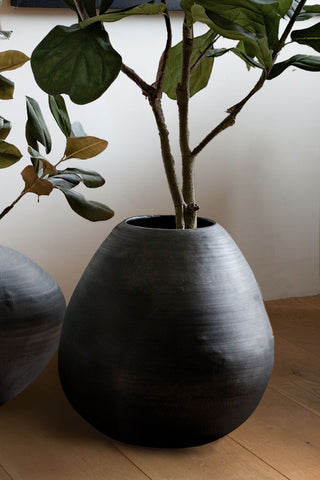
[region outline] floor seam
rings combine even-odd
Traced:
[[[296,404],[303,408],[307,411],[310,412],[319,417],[320,415],[320,413],[317,412],[313,410],[307,406],[301,403],[287,394],[280,391],[277,387],[272,385],[272,381],[269,385],[269,388],[276,391],[277,393],[290,400]]]
[[[258,459],[270,468],[275,471],[284,478],[288,480],[293,480],[292,477],[289,477],[270,464],[265,460],[251,450],[240,442],[236,440],[231,436],[233,434],[229,434],[228,437],[234,442],[240,446]]]

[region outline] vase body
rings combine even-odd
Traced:
[[[15,396],[31,383],[46,365],[58,347],[62,324],[65,311],[65,301],[61,291],[56,282],[43,270],[39,266],[23,255],[7,247],[0,246],[0,404],[3,404]]]
[[[245,421],[257,406],[267,385],[273,364],[273,335],[255,277],[236,244],[220,225],[205,219],[199,219],[199,228],[195,230],[174,230],[174,217],[153,216],[128,219],[118,225],[100,247],[86,269],[73,295],[66,312],[59,352],[59,369],[62,386],[72,406],[97,429],[109,436],[128,443],[158,447],[182,447],[198,445],[212,441],[228,433]]]

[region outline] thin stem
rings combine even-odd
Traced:
[[[281,37],[277,46],[277,47],[273,53],[273,60],[275,61],[278,55],[282,49],[285,45],[287,38],[289,35],[293,27],[298,16],[306,3],[307,0],[301,0],[296,8],[289,21]]]
[[[270,73],[278,55],[285,45],[287,37],[289,36],[297,17],[307,0],[301,0],[294,12],[289,22],[280,39],[277,47],[273,53],[273,62],[271,67],[263,71],[255,86],[251,90],[247,96],[246,96],[239,102],[227,110],[228,116],[223,119],[197,146],[192,150],[191,154],[195,156],[199,154],[208,144],[214,138],[221,132],[235,124],[236,118],[242,109],[251,98],[262,88]]]
[[[122,63],[121,71],[141,89],[143,94],[147,97],[154,96],[156,95],[156,89],[152,86],[146,83],[134,70]]]
[[[182,191],[184,200],[186,204],[185,213],[185,222],[186,228],[196,228],[196,209],[194,179],[194,158],[191,154],[189,143],[189,126],[188,122],[189,112],[190,87],[191,65],[191,58],[193,50],[193,33],[192,29],[188,27],[186,17],[183,24],[182,58],[181,79],[177,87],[176,92],[179,115],[179,129],[180,147],[182,159],[182,172],[183,184]]]
[[[153,86],[154,86],[158,93],[162,92],[163,85],[166,68],[169,59],[170,51],[172,44],[172,31],[170,19],[167,9],[164,13],[164,18],[166,27],[167,35],[166,45],[159,62],[156,80]]]
[[[180,229],[185,228],[184,219],[184,203],[182,195],[178,185],[178,181],[176,175],[174,159],[171,150],[169,139],[169,133],[166,124],[160,98],[149,97],[149,100],[156,122],[158,129],[160,140],[162,156],[166,175],[172,199],[174,204],[176,217],[176,227]]]
[[[203,60],[206,56],[207,52],[212,48],[212,43],[215,42],[218,36],[218,34],[212,41],[203,51],[196,60],[191,67],[190,71],[191,75]]]
[[[29,190],[23,190],[20,195],[8,206],[1,212],[0,216],[0,220],[12,210],[13,208],[21,199],[28,191]]]
[[[82,4],[81,0],[74,0],[74,3],[81,21],[83,21],[90,18],[84,7]]]

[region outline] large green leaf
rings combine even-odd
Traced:
[[[181,42],[171,48],[168,63],[165,74],[163,90],[171,99],[176,99],[176,89],[178,84],[181,80],[182,45],[182,44]],[[190,82],[190,96],[192,96],[206,86],[209,80],[211,74],[213,63],[213,58],[205,57],[199,65],[195,69],[191,75]],[[205,34],[195,38],[193,44],[193,51],[191,57],[191,65],[196,61],[204,50],[210,45],[211,45],[216,35],[214,31],[210,30]]]
[[[318,52],[320,52],[320,23],[318,23],[310,27],[299,30],[292,31],[291,36],[292,40],[300,44],[308,45]]]
[[[28,144],[33,148],[38,151],[38,142],[42,144],[45,148],[47,155],[51,150],[51,146],[52,146],[50,134],[45,122],[39,105],[37,101],[32,98],[27,96],[26,98],[27,114],[26,133],[26,137]]]
[[[91,158],[99,154],[105,150],[108,144],[106,140],[91,136],[85,137],[71,137],[67,138],[66,148],[64,153],[65,157],[65,161],[71,158],[86,159]]]
[[[83,29],[77,24],[70,27],[56,26],[42,41],[33,52],[31,59],[31,64],[35,78],[40,87],[50,95],[56,95],[64,93],[68,94],[73,102],[79,104],[88,103],[100,97],[115,79],[120,71],[122,63],[121,57],[111,46],[107,32],[99,24]]]
[[[49,95],[49,104],[51,112],[63,134],[68,138],[71,134],[71,124],[64,99],[61,95],[54,95],[56,96]]]
[[[101,186],[105,184],[105,181],[103,177],[98,173],[94,171],[80,169],[78,168],[68,168],[59,172],[60,175],[76,175],[83,183],[86,187],[91,188],[96,188]]]
[[[72,190],[66,190],[60,187],[58,187],[64,194],[71,208],[79,215],[88,220],[93,221],[102,221],[107,220],[113,217],[114,213],[110,208],[103,204],[99,202],[86,200],[81,194]]]
[[[192,19],[206,24],[215,31],[226,38],[243,41],[243,51],[250,57],[256,57],[259,63],[269,69],[272,65],[272,54],[278,43],[279,29],[279,24],[281,17],[283,17],[290,7],[291,0],[279,0],[272,2],[241,0],[182,0],[181,5],[187,13],[189,21]]]
[[[52,183],[53,186],[62,190],[68,190],[72,189],[78,185],[81,181],[80,177],[76,175],[71,173],[67,174],[67,173],[62,172],[54,175],[52,175],[48,177],[48,181]]]
[[[29,59],[25,54],[19,51],[15,50],[7,50],[9,51],[0,52],[0,72],[17,69],[18,68],[25,64]]]
[[[6,139],[11,129],[11,122],[0,116],[0,139],[2,140]]]
[[[202,6],[198,5],[194,5],[191,10],[191,13],[194,20],[204,23],[217,33],[227,38],[235,40],[242,40],[248,44],[254,52],[253,56],[257,57],[258,61],[266,67],[272,66],[272,52],[269,46],[266,28],[264,21],[264,17],[256,12],[248,12],[245,10],[241,17],[235,17],[237,22],[218,14],[214,12],[207,10]],[[254,4],[253,8],[258,10],[259,6]],[[237,23],[241,18],[243,25]],[[225,12],[232,12],[232,8],[230,8]],[[256,31],[252,31],[254,26],[256,27]],[[270,4],[266,7],[270,8]],[[261,23],[258,22],[259,19]]]
[[[285,61],[281,62],[275,64],[270,73],[268,79],[270,80],[278,76],[286,69],[291,66],[293,66],[303,70],[312,71],[317,72],[315,71],[320,71],[320,56],[302,55],[296,55]]]
[[[2,75],[0,75],[0,99],[5,100],[9,100],[13,98],[14,88],[14,84],[13,82]]]
[[[151,2],[145,3],[124,9],[115,11],[94,17],[87,20],[81,22],[81,27],[85,28],[94,23],[101,22],[114,22],[120,20],[129,16],[138,15],[153,15],[163,13],[167,8],[165,3],[156,3],[152,0]]]
[[[14,164],[22,158],[22,155],[18,148],[11,144],[3,140],[0,140],[0,168],[6,168]]]

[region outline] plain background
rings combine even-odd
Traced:
[[[280,77],[267,83],[239,116],[236,125],[221,135],[202,152],[197,161],[197,200],[201,208],[201,215],[218,221],[234,238],[253,269],[265,299],[317,294],[319,290],[320,127],[319,121],[320,93],[320,73],[312,73],[290,68]],[[85,167],[101,172],[107,183],[99,189],[85,191],[86,197],[106,203],[116,211],[115,217],[108,222],[90,223],[73,213],[60,192],[55,191],[48,197],[41,197],[38,204],[36,195],[28,194],[1,222],[1,243],[27,255],[54,277],[68,299],[91,257],[112,228],[124,218],[141,214],[173,213],[159,153],[159,143],[149,105],[136,86],[121,73],[117,80],[102,98],[87,106],[68,105],[71,121],[80,121],[88,134],[104,138],[110,142],[107,150],[97,158],[85,161],[75,160],[65,166]],[[209,87],[191,99],[191,142],[194,146],[224,117],[226,109],[243,98],[258,78],[259,71],[247,71],[245,65],[237,57],[228,54],[216,61]],[[24,136],[25,114],[25,94],[35,98],[41,105],[51,131],[54,145],[53,152],[48,158],[54,163],[63,155],[64,139],[50,117],[46,95],[35,85],[29,63],[20,69],[5,74],[16,83],[15,100],[1,102],[1,115],[13,122],[13,128],[7,141],[17,144],[25,157],[14,166],[0,171],[0,207],[4,208],[14,200],[23,188],[20,172],[29,162]],[[132,67],[148,82],[152,82],[165,41],[163,20],[159,17],[137,17],[106,25],[112,44],[121,53],[126,64]],[[29,55],[40,40],[57,24],[69,25],[76,22],[72,13],[61,9],[25,9],[11,7],[9,0],[4,0],[0,12],[2,30],[13,30],[12,39],[1,42],[1,50],[18,49]],[[166,98],[164,102],[174,151],[179,165],[175,103]],[[174,42],[180,41],[182,13],[172,13]],[[282,59],[296,53],[315,53],[306,47],[290,47]],[[304,21],[299,28],[308,26]]]

